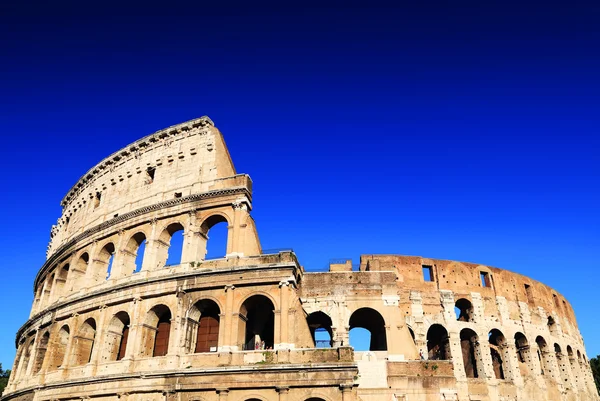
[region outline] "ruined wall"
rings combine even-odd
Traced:
[[[134,142],[100,162],[81,178],[62,201],[63,212],[52,232],[47,258],[34,279],[34,301],[29,318],[17,332],[14,369],[2,400],[77,400],[176,401],[241,400],[286,401],[473,400],[597,400],[583,344],[571,306],[561,295],[535,280],[502,270],[473,264],[393,255],[362,255],[359,271],[352,271],[351,261],[337,261],[327,273],[305,273],[293,251],[262,251],[252,215],[252,182],[246,174],[237,174],[220,132],[206,116],[162,130]],[[219,223],[227,226],[226,256],[209,260],[206,256],[210,229]],[[369,330],[369,349],[355,352],[348,333],[356,328]],[[174,253],[172,238],[178,233],[184,235],[180,261],[172,263],[168,257]],[[329,335],[329,340],[321,340],[316,333]]]
[[[401,361],[432,360],[452,361],[457,399],[530,399],[543,400],[566,399],[597,399],[583,341],[578,329],[572,307],[559,293],[547,286],[520,274],[477,264],[399,255],[362,255],[359,271],[352,271],[351,263],[341,264],[338,260],[326,273],[308,273],[304,275],[301,295],[305,309],[311,313],[326,311],[331,318],[331,332],[335,343],[344,346],[353,345],[349,340],[349,331],[354,327],[365,328],[372,332],[377,329],[368,322],[383,319],[387,340],[386,355],[376,352],[369,356],[372,369],[377,369],[373,360]],[[352,325],[353,317],[365,307],[369,309],[368,318],[358,325]],[[372,377],[359,387],[359,396],[376,381]],[[389,387],[391,378],[380,387]]]

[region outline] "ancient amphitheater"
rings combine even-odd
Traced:
[[[236,173],[222,136],[207,116],[150,134],[109,156],[84,174],[62,200],[63,214],[52,228],[47,258],[34,280],[34,300],[30,317],[17,333],[14,372],[2,400],[238,401],[513,400],[599,400],[571,305],[558,292],[528,277],[491,267],[469,263],[396,255],[361,255],[358,268],[346,260],[332,261],[328,272],[307,272],[291,250],[262,251],[252,216],[252,182],[248,175]],[[227,227],[227,256],[216,259],[205,258],[210,227],[225,222]],[[354,351],[349,341],[349,331],[358,327],[370,331],[370,351]],[[180,231],[184,232],[180,264],[167,265],[171,238]]]

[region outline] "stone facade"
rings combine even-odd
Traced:
[[[332,262],[328,272],[305,272],[293,251],[262,251],[251,212],[253,184],[247,175],[236,173],[222,136],[210,119],[204,117],[154,133],[109,156],[84,175],[62,200],[63,214],[52,228],[47,258],[33,282],[35,298],[29,319],[17,332],[17,352],[12,375],[2,400],[225,401],[526,400],[599,400],[571,305],[553,289],[519,274],[476,264],[394,255],[362,255],[358,269],[345,259]],[[222,258],[206,259],[208,232],[217,223],[227,224],[227,254]],[[348,334],[355,327],[370,331],[370,351],[353,351]],[[166,266],[172,236],[184,232],[180,264]]]

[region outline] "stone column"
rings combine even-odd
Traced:
[[[126,241],[125,230],[120,230],[118,234],[118,239],[115,245],[115,252],[114,252],[109,280],[115,280],[133,273],[133,270],[129,272],[125,270],[128,261],[135,260],[135,255],[126,249],[127,244]]]
[[[286,349],[290,348],[289,343],[289,335],[288,331],[289,327],[289,294],[290,292],[289,287],[290,283],[287,281],[283,281],[279,283],[280,293],[280,324],[279,329],[280,333],[279,342],[278,340],[279,345],[273,347],[276,349]]]
[[[171,320],[171,330],[168,347],[168,355],[180,355],[182,342],[184,339],[184,329],[185,327],[184,322],[186,313],[184,303],[184,298],[185,292],[178,286],[176,295],[177,299],[177,305]]]
[[[196,224],[196,215],[192,212],[188,212],[186,225],[186,229],[184,230],[183,241],[184,242],[181,257],[181,264],[192,262],[200,259],[197,259],[198,244],[196,232],[197,229]]]
[[[140,348],[142,345],[141,337],[142,327],[144,323],[145,314],[145,310],[142,309],[143,303],[142,298],[135,298],[133,301],[134,305],[132,315],[130,319],[130,327],[128,345],[126,350],[124,359],[135,359],[140,353]]]
[[[449,331],[449,342],[451,354],[452,361],[454,368],[455,374],[458,379],[466,379],[466,371],[465,373],[460,337],[460,333],[455,331]]]
[[[237,350],[237,323],[234,319],[239,319],[238,314],[233,311],[234,292],[235,286],[231,285],[227,285],[224,287],[225,295],[225,309],[222,314],[223,316],[222,322],[220,322],[219,335],[219,351],[228,351]]]
[[[107,324],[106,320],[110,318],[107,312],[107,306],[103,304],[100,308],[100,315],[97,320],[97,324],[96,331],[94,339],[94,344],[90,358],[90,364],[94,366],[90,374],[95,376],[97,369],[97,365],[102,362],[100,359],[103,353],[104,348],[106,340],[106,336],[105,333]]]
[[[521,375],[519,367],[519,363],[517,355],[517,351],[514,342],[507,342],[499,347],[502,351],[502,358],[506,361],[504,369],[506,379],[512,380],[517,386],[523,386],[523,379]]]

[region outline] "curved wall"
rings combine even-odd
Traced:
[[[17,356],[3,400],[80,400],[86,398],[135,401],[158,400],[346,400],[558,400],[598,400],[582,341],[571,305],[556,291],[524,276],[482,265],[395,255],[362,255],[359,271],[352,271],[351,262],[339,261],[324,273],[305,272],[292,251],[263,251],[251,216],[253,184],[247,175],[236,173],[222,136],[209,119],[204,117],[154,133],[109,156],[86,173],[62,200],[63,212],[52,232],[47,259],[34,281],[35,298],[29,320],[16,333]],[[206,260],[212,227],[220,223],[227,225],[226,256]],[[369,332],[368,351],[354,351],[349,332],[360,328]],[[183,237],[180,261],[168,266],[169,254],[175,253],[171,239],[179,232]]]

